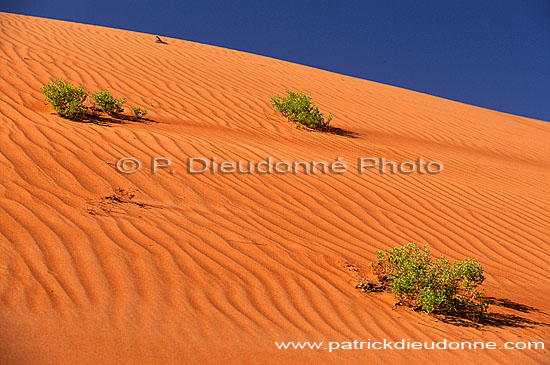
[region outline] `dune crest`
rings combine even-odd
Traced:
[[[165,37],[161,45],[153,35],[0,12],[0,139],[0,363],[365,363],[503,363],[544,364],[549,350],[437,351],[367,351],[277,350],[274,341],[354,341],[411,339],[417,341],[545,341],[548,348],[550,331],[550,275],[550,124],[480,108],[406,90],[252,54]],[[394,308],[391,294],[365,294],[353,286],[358,273],[366,273],[376,251],[412,242],[430,245],[433,252],[454,259],[477,257],[486,270],[485,290],[497,303],[489,308],[496,320],[480,328],[454,325],[402,308]],[[128,106],[148,107],[151,122],[81,123],[53,116],[40,91],[41,84],[60,77],[95,91],[109,86],[115,95],[128,97]],[[215,158],[221,161],[260,161],[270,157],[279,161],[345,161],[350,166],[344,174],[188,174],[185,164],[189,157]],[[269,98],[288,89],[310,92],[322,112],[334,114],[333,126],[352,134],[339,135],[300,130],[270,109]],[[445,168],[438,174],[381,174],[373,169],[360,175],[354,167],[358,158],[383,158],[392,161],[441,161]],[[132,175],[116,172],[116,161],[127,156],[142,160],[143,168]],[[151,174],[151,158],[171,158],[173,165]],[[134,198],[108,198],[119,189],[135,192]]]

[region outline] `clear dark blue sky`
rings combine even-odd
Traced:
[[[346,1],[226,0],[164,1],[136,0],[131,2],[96,0],[2,0],[0,10],[10,12],[132,30],[168,36],[255,53],[431,94],[483,107],[550,121],[550,0],[374,0]]]

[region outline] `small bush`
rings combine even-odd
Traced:
[[[378,256],[377,261],[372,263],[373,269],[383,287],[394,293],[402,303],[429,313],[435,312],[453,314],[465,314],[471,319],[479,319],[485,317],[489,303],[481,299],[484,292],[475,289],[484,282],[483,269],[476,259],[467,258],[462,261],[451,263],[443,256],[437,260],[432,259],[427,246],[420,248],[413,242],[402,247],[397,247],[385,252],[377,251]]]
[[[122,106],[126,100],[124,97],[120,99],[115,98],[110,91],[108,87],[105,89],[92,94],[93,100],[97,108],[101,111],[109,115],[114,115],[118,113],[122,113],[124,110]]]
[[[313,129],[326,129],[333,118],[331,114],[326,121],[323,115],[313,103],[310,95],[308,95],[303,92],[294,92],[287,90],[287,96],[282,98],[279,94],[271,98],[271,103],[275,111],[279,112],[290,121],[299,123]]]
[[[69,82],[66,82],[62,79],[58,79],[49,84],[43,84],[41,90],[45,95],[45,99],[52,107],[54,111],[62,117],[75,118],[83,115],[86,111],[86,107],[83,105],[88,95],[83,86],[75,87]]]
[[[144,117],[147,113],[149,109],[148,108],[142,109],[138,107],[132,107],[131,109],[137,119]]]

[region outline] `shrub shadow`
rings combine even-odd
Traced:
[[[502,328],[508,327],[523,328],[529,328],[538,326],[543,327],[550,327],[550,323],[535,321],[515,314],[493,313],[487,313],[483,318],[475,319],[476,315],[471,312],[466,311],[461,313],[436,312],[432,313],[433,317],[445,323],[457,326],[465,327],[482,328],[488,326]],[[548,314],[534,307],[512,301],[506,298],[484,297],[483,299],[492,305],[506,308],[527,314],[532,312],[545,314]],[[384,280],[382,281],[362,278],[354,287],[368,293],[379,293],[388,292],[389,288]],[[397,302],[395,306],[403,306],[403,303]],[[414,310],[420,312],[419,308]]]
[[[435,315],[436,318],[448,324],[464,327],[472,327],[479,328],[487,326],[502,328],[508,327],[523,328],[529,328],[537,326],[550,327],[549,323],[534,321],[517,315],[497,313],[488,313],[486,317],[478,321],[474,321],[464,316],[447,314],[443,314]]]
[[[342,136],[348,138],[354,138],[352,139],[360,138],[360,134],[350,131],[346,130],[336,127],[329,126],[324,128],[314,129],[303,126],[299,124],[295,128],[305,130],[311,132],[316,132],[337,135]]]
[[[449,314],[439,314],[434,316],[445,323],[446,323],[458,326],[467,327],[476,327],[489,326],[501,328],[507,327],[524,328],[529,328],[537,326],[546,327],[550,327],[550,324],[545,322],[535,321],[515,314],[493,313],[487,313],[486,317],[478,321],[473,321],[465,315]],[[523,313],[529,313],[533,312],[546,314],[539,309],[504,298],[485,297],[484,299],[489,301],[491,305],[493,305],[510,309]]]
[[[505,298],[485,297],[485,299],[489,300],[493,306],[494,305],[499,306],[511,309],[525,313],[533,312],[544,313],[539,310],[539,309],[523,304],[517,303]]]
[[[332,134],[342,136],[348,138],[353,138],[355,139],[360,137],[360,134],[356,133],[357,132],[350,131],[335,127],[331,127],[329,126],[324,132],[330,134]]]
[[[98,114],[90,113],[86,113],[80,117],[76,118],[66,118],[73,121],[83,123],[88,123],[97,125],[105,127],[110,127],[113,125],[119,125],[133,123],[143,123],[141,124],[159,123],[151,119],[142,117],[140,119],[131,116],[120,114],[114,114],[110,116],[103,116]]]

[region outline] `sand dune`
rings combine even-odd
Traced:
[[[247,53],[163,37],[168,44],[157,44],[154,35],[17,15],[0,13],[0,168],[0,363],[306,363],[480,363],[548,364],[549,350],[437,351],[350,351],[278,350],[273,341],[351,341],[411,339],[417,341],[547,341],[550,333],[550,125],[544,122],[479,108],[419,93]],[[501,319],[478,328],[457,326],[402,308],[393,308],[394,300],[390,294],[366,294],[354,288],[355,276],[365,274],[376,250],[413,242],[430,244],[433,252],[454,259],[477,256],[486,270],[485,290],[501,304],[489,307]],[[40,91],[41,84],[59,77],[96,91],[109,85],[116,96],[126,96],[129,104],[150,108],[149,122],[80,123],[53,116]],[[270,156],[279,161],[333,161],[339,157],[350,165],[345,174],[187,174],[185,168],[186,158],[203,156],[221,161],[261,161]],[[310,92],[321,110],[335,115],[333,125],[353,135],[347,136],[299,130],[270,109],[269,97],[288,88]],[[439,174],[391,175],[370,171],[360,175],[353,167],[359,157],[382,157],[394,161],[442,161],[445,169]],[[117,160],[131,155],[144,162],[144,169],[134,174],[121,174],[113,168]],[[154,175],[149,171],[150,157],[171,157],[175,175],[163,168]],[[104,199],[119,188],[137,192],[129,204]]]

